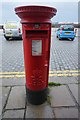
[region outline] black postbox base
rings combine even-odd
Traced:
[[[42,90],[38,91],[34,91],[27,89],[27,86],[26,88],[26,95],[28,102],[34,105],[39,105],[43,103],[47,100],[48,88],[46,88]]]

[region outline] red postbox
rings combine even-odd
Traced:
[[[57,10],[54,8],[42,6],[23,6],[19,7],[16,7],[15,10],[16,14],[21,18],[22,28],[23,45],[24,47],[24,62],[25,66],[26,84],[26,88],[28,101],[33,104],[42,104],[47,98],[48,79],[49,67],[50,50],[50,46],[51,30],[51,21],[50,19],[55,15],[56,15]]]

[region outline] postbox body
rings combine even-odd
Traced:
[[[50,18],[55,15],[56,11],[56,9],[52,8],[37,6],[27,6],[29,7],[23,6],[25,7],[19,7],[15,9],[16,13],[21,19],[22,26],[22,30],[23,34],[22,35],[23,39],[24,53],[24,62],[25,66],[26,84],[26,89],[29,102],[33,104],[40,104],[44,102],[47,98],[48,79],[49,69],[49,63],[50,53],[50,49],[51,27],[51,23]]]
[[[27,88],[34,91],[38,91],[44,89],[48,86],[48,78],[49,64],[50,48],[50,38],[51,28],[51,24],[39,23],[40,24],[32,23],[34,24],[30,23],[32,24],[23,24],[23,36],[24,52],[24,56],[25,66],[26,84]],[[38,28],[35,27],[38,26]]]

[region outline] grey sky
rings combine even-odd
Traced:
[[[7,21],[19,21],[20,20],[17,16],[14,11],[14,9],[16,6],[27,5],[45,5],[49,6],[54,7],[57,9],[57,13],[56,16],[51,20],[54,22],[78,22],[78,2],[35,2],[31,4],[32,3],[26,2],[3,2],[2,5],[2,21],[0,21],[0,23],[5,23]]]

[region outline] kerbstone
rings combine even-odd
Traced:
[[[71,91],[77,102],[78,102],[78,84],[70,84],[68,85]]]
[[[24,110],[8,110],[10,111],[6,111],[3,116],[3,118],[23,118],[24,116]]]
[[[21,85],[25,85],[25,81],[26,83],[25,78],[7,78],[5,79],[4,77],[2,84],[2,86],[16,86],[17,84],[17,86]]]
[[[52,107],[57,106],[74,106],[75,104],[75,103],[72,98],[66,86],[64,85],[61,86],[53,87],[50,89],[50,99],[51,105]]]
[[[27,107],[26,114],[26,118],[54,118],[54,116],[53,112],[51,108],[48,104],[45,103],[41,105],[36,105],[38,106],[34,105],[28,105]]]
[[[6,108],[7,109],[21,108],[25,108],[26,92],[24,91],[26,91],[25,88],[25,86],[15,86],[17,87],[13,87],[10,94]]]
[[[56,118],[78,118],[78,109],[76,108],[54,108],[54,111]]]
[[[0,78],[0,88],[2,85],[2,78]]]
[[[64,84],[77,83],[78,83],[78,82],[75,77],[49,77],[49,82],[54,82]]]

